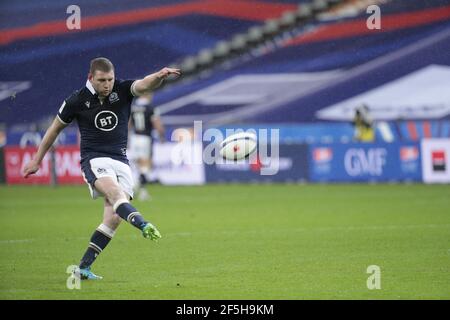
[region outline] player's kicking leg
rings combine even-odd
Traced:
[[[122,190],[120,186],[110,177],[103,177],[95,180],[95,188],[100,192],[105,195],[109,202],[113,204],[113,211],[124,220],[128,222],[140,230],[145,238],[148,238],[155,241],[161,238],[161,234],[154,225],[149,222],[145,221],[139,211],[130,204],[128,197]]]

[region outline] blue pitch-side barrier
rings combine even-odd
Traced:
[[[267,183],[276,182],[280,183],[323,182],[422,182],[423,158],[431,155],[422,155],[421,143],[406,142],[404,143],[370,143],[292,144],[269,145],[266,151],[261,152],[261,148],[248,160],[235,163],[217,160],[211,164],[202,164],[201,174],[197,170],[195,174],[200,174],[205,183]],[[427,168],[438,174],[442,171],[447,171],[445,160],[450,152],[441,146],[432,156],[431,164],[436,167]],[[181,164],[183,177],[188,179],[193,173],[189,164]],[[174,168],[181,165],[173,164]],[[172,183],[177,184],[176,178]],[[197,158],[202,159],[199,153]],[[202,153],[206,154],[206,148]]]
[[[265,152],[256,158],[249,159],[246,161],[233,163],[233,162],[216,163],[205,166],[205,176],[207,182],[252,182],[256,183],[275,182],[286,182],[293,183],[306,181],[308,174],[307,160],[308,150],[308,146],[304,144],[282,144],[278,146],[279,152],[279,157],[272,159],[269,164],[272,147],[268,149],[267,158]]]
[[[309,180],[313,182],[377,182],[400,181],[422,181],[422,173],[420,147],[420,143],[393,143],[389,144],[313,144],[309,146],[308,157]]]
[[[269,168],[267,158],[261,157],[261,161],[232,164],[214,164],[205,166],[206,182],[256,182],[260,183],[269,182],[280,182],[291,183],[308,181],[314,182],[422,182],[422,173],[420,147],[419,143],[387,143],[366,144],[350,143],[346,144],[337,143],[333,144],[279,144],[279,157],[273,169],[278,171],[274,175],[262,175],[262,168]]]
[[[248,182],[263,183],[268,182],[295,183],[307,181],[314,182],[419,182],[423,181],[422,172],[422,158],[427,159],[421,152],[421,139],[424,138],[421,130],[414,130],[420,138],[416,141],[398,139],[392,143],[386,143],[380,140],[375,143],[357,143],[351,142],[351,136],[353,132],[349,124],[336,124],[316,124],[316,128],[309,125],[282,125],[271,127],[261,125],[257,126],[238,128],[242,130],[254,129],[258,134],[260,144],[258,153],[249,161],[238,163],[228,163],[218,162],[204,165],[205,181],[214,183],[221,182]],[[7,134],[7,145],[11,146],[15,145],[28,146],[38,144],[44,132],[23,132],[14,131]],[[431,122],[427,131],[434,134],[433,138],[448,138],[449,122],[437,123]],[[64,145],[78,144],[77,128],[71,127],[63,131],[59,144]],[[266,151],[261,147],[265,141],[272,141],[273,129],[278,129],[279,142],[275,148],[270,142]],[[232,127],[220,127],[219,129],[224,137],[230,134]],[[445,165],[435,156],[438,165]],[[347,137],[347,142],[343,143],[341,137]],[[267,135],[265,139],[262,133],[265,128]],[[449,155],[444,155],[442,159],[446,160]],[[205,141],[205,147],[211,142]],[[324,140],[332,142],[324,144]]]

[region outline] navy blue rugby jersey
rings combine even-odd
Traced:
[[[97,94],[88,79],[85,87],[72,93],[63,103],[59,110],[58,115],[59,120],[65,124],[71,123],[74,119],[77,121],[81,138],[80,146],[81,156],[81,162],[99,157],[109,157],[123,162],[128,164],[128,160],[126,154],[128,131],[128,122],[130,115],[131,104],[134,97],[131,91],[131,86],[135,80],[120,80],[116,79],[112,90],[101,105]]]

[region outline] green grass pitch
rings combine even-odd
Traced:
[[[90,200],[87,186],[65,187],[44,187],[0,186],[0,299],[9,299],[280,299],[286,300],[309,299],[450,299],[450,185],[210,185],[199,187],[151,187],[152,202],[133,202],[146,218],[157,225],[164,237],[157,243],[144,239],[137,230],[123,222],[115,237],[93,266],[93,271],[105,278],[101,281],[81,282],[81,289],[68,290],[66,268],[79,262],[93,231],[101,222],[102,200]],[[367,286],[369,265],[380,266],[381,289],[369,290]]]

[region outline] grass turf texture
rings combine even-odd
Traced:
[[[143,215],[158,226],[164,238],[157,243],[144,239],[137,229],[123,222],[115,237],[93,266],[93,271],[105,278],[100,281],[82,282],[80,291],[66,289],[66,266],[78,264],[93,231],[101,222],[102,200],[91,201],[86,186],[50,188],[44,187],[4,186],[0,188],[0,259],[0,299],[450,299],[450,185],[213,185],[199,187],[152,187],[153,202],[133,202]],[[378,265],[381,269],[381,290],[369,290],[366,286],[368,265]]]

